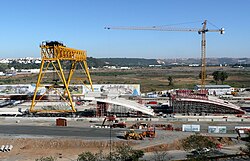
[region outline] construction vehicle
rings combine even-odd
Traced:
[[[137,140],[143,140],[145,138],[143,133],[136,133],[133,129],[129,129],[131,130],[125,132],[124,137],[126,140],[132,139]]]
[[[169,130],[173,131],[174,129],[173,125],[171,124],[167,124],[167,127],[166,125],[165,130]]]
[[[137,140],[142,140],[147,137],[153,138],[157,137],[156,136],[155,128],[150,127],[152,128],[147,128],[147,130],[140,133],[137,133],[133,130],[135,129],[130,129],[130,130],[125,132],[124,137],[126,140],[132,139]]]
[[[111,124],[108,125],[112,128],[118,128],[116,127],[121,128],[126,128],[126,123],[124,122],[118,122],[120,121],[116,119],[116,115],[112,115],[110,116],[106,116],[103,121],[102,126],[101,124],[102,127],[105,126],[105,122],[108,121],[108,122],[112,122],[112,126]]]
[[[220,34],[224,34],[224,28],[212,29],[213,30],[207,29],[207,20],[206,20],[201,24],[203,25],[201,29],[191,28],[177,28],[166,26],[161,26],[143,27],[106,27],[103,29],[108,29],[108,30],[112,29],[119,30],[146,30],[165,31],[174,31],[191,32],[197,32],[202,35],[201,48],[201,89],[203,90],[205,89],[206,71],[206,33],[209,32],[219,32]],[[214,26],[216,25],[211,24]],[[182,22],[181,24],[183,24]]]
[[[237,140],[240,140],[241,138],[241,133],[248,134],[250,133],[250,129],[248,128],[236,128],[235,130],[238,135],[237,138]]]
[[[124,122],[117,122],[119,123],[114,123],[112,124],[112,128],[126,128],[126,123]]]
[[[146,137],[155,138],[156,136],[155,128],[151,128],[153,127],[149,128],[146,128],[148,129],[140,134],[145,138]]]
[[[146,123],[138,122],[134,124],[129,128],[134,129],[144,129],[149,127],[147,126],[151,126]]]

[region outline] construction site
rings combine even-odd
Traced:
[[[85,50],[80,50],[67,47],[64,43],[57,41],[45,41],[40,44],[41,64],[36,84],[22,84],[0,85],[0,133],[1,137],[0,142],[0,159],[8,161],[20,160],[32,160],[45,156],[51,156],[63,161],[76,160],[78,155],[84,151],[96,152],[100,150],[110,154],[114,146],[126,144],[145,152],[144,160],[149,160],[157,150],[170,152],[171,160],[185,160],[187,154],[181,144],[181,140],[196,133],[200,133],[213,138],[216,143],[226,148],[220,151],[224,154],[237,155],[241,153],[239,147],[244,146],[245,142],[239,139],[246,136],[250,131],[250,117],[249,113],[250,95],[249,90],[245,88],[238,92],[236,97],[235,91],[229,86],[217,85],[206,85],[206,32],[213,32],[224,33],[224,28],[214,30],[207,29],[207,21],[205,20],[201,29],[184,29],[148,27],[105,27],[105,29],[174,31],[195,32],[202,35],[201,48],[201,79],[197,89],[176,89],[156,91],[143,95],[140,90],[140,84],[101,84],[93,83],[87,61],[87,55]]]

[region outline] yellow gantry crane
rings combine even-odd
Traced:
[[[81,77],[77,80],[81,80],[83,84],[87,81],[90,85],[91,90],[93,91],[92,82],[88,68],[87,63],[87,58],[86,51],[82,50],[78,50],[66,47],[63,43],[56,41],[47,41],[42,43],[40,46],[41,50],[41,57],[42,59],[40,69],[32,101],[30,109],[30,112],[76,112],[75,106],[71,95],[70,88],[71,79],[72,81],[74,73],[76,70],[78,64],[85,74],[86,78]],[[46,95],[50,95],[48,94],[53,93],[53,97],[59,96],[59,100],[53,100],[54,102],[61,101],[65,103],[71,108],[64,109],[56,108],[58,109],[53,108],[53,103],[51,103],[50,108],[36,108],[37,103],[40,102],[43,104],[50,101],[46,99]],[[48,76],[46,81],[50,80],[54,81],[53,84],[42,85],[42,81],[46,74],[50,73],[56,73],[57,79],[53,78],[51,74]],[[67,63],[71,65],[67,78],[66,75],[65,67],[63,67]],[[38,89],[42,87],[46,87],[46,91],[42,95]],[[80,75],[84,77],[84,74]],[[52,68],[54,70],[49,70]]]
[[[161,26],[143,27],[105,27],[105,29],[111,30],[109,29],[126,30],[148,30],[165,31],[176,31],[193,32],[198,32],[198,34],[202,34],[201,49],[201,88],[203,89],[205,88],[206,72],[206,33],[209,32],[219,32],[220,34],[224,34],[224,28],[218,29],[211,29],[213,30],[207,29],[207,20],[206,19],[203,23],[202,22],[203,26],[201,29],[191,28],[180,28]]]

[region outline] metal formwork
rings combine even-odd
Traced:
[[[57,41],[50,41],[48,42],[44,42],[40,45],[41,51],[41,56],[42,60],[41,63],[40,70],[37,81],[30,109],[30,112],[76,112],[74,103],[72,99],[71,93],[69,89],[74,73],[79,65],[79,69],[85,74],[80,75],[84,77],[78,78],[84,85],[88,81],[93,92],[92,82],[88,68],[87,64],[87,60],[86,51],[82,50],[78,50],[66,47],[61,43]],[[66,109],[60,109],[60,107],[56,108],[46,109],[39,109],[35,108],[38,102],[41,102],[46,95],[53,90],[55,94],[60,99],[57,101],[62,101],[66,103],[70,108]],[[57,76],[58,80],[51,80],[54,78],[46,78],[55,82],[51,84],[47,85],[46,91],[41,95],[38,96],[38,91],[39,87],[45,86],[42,83],[44,77],[45,79],[45,74],[51,72],[52,67],[53,73]],[[70,68],[68,72],[68,76],[65,76],[67,72],[63,66],[66,60],[70,64]],[[61,91],[57,90],[61,87]]]

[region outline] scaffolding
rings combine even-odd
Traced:
[[[41,57],[42,59],[39,73],[34,93],[30,109],[30,112],[43,112],[47,113],[52,112],[76,112],[75,105],[72,99],[70,87],[73,76],[75,71],[78,70],[83,73],[75,80],[79,81],[85,85],[89,84],[92,91],[93,91],[92,82],[88,68],[87,64],[87,60],[86,51],[82,50],[78,50],[66,47],[63,43],[56,41],[47,41],[42,43],[40,46],[41,50]],[[58,105],[57,106],[52,103],[49,108],[41,107],[43,108],[35,108],[38,102],[49,101],[47,100],[48,96],[53,102],[64,102],[62,106]],[[52,77],[50,74],[46,81],[46,85],[43,84],[43,78],[45,78],[45,74],[49,73],[54,75]],[[46,87],[46,91],[42,93],[38,89],[42,87]],[[67,64],[70,64],[69,71],[67,72],[66,67]],[[48,85],[48,80],[50,81]],[[66,73],[68,74],[66,77]]]
[[[238,114],[242,113],[242,110],[234,108],[233,108],[223,101],[222,102],[217,100],[209,100],[208,97],[208,91],[206,90],[199,91],[187,90],[177,90],[175,95],[173,95],[171,99],[172,99],[173,113],[192,114],[197,115],[220,114]]]
[[[172,103],[173,103],[173,113],[192,114],[196,115],[196,114],[200,115],[215,114],[242,114],[242,111],[240,110],[235,109],[227,107],[226,106],[209,103],[203,102],[197,102],[189,100],[174,99]]]

